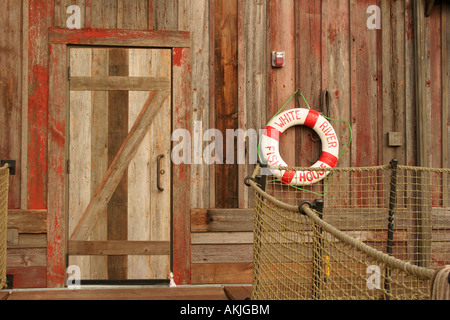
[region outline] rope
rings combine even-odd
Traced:
[[[354,247],[369,256],[393,268],[399,269],[410,275],[417,277],[423,280],[430,280],[436,272],[432,269],[416,266],[401,260],[375,249],[337,229],[335,227],[324,221],[310,208],[306,204],[302,206],[302,208],[309,218],[315,223],[344,243]],[[268,194],[263,190],[251,179],[247,182],[251,187],[265,199],[271,202],[277,206],[283,209],[299,213],[299,208],[285,203]],[[364,171],[385,168],[390,168],[390,164],[382,166],[359,168],[355,170],[359,171]],[[254,178],[261,168],[258,165],[252,178]],[[343,167],[338,169],[342,171],[347,171]],[[348,168],[353,172],[356,168]]]
[[[337,229],[321,219],[318,216],[310,207],[305,204],[302,208],[309,218],[325,230],[343,242],[358,249],[358,250],[379,261],[393,268],[401,269],[408,274],[419,278],[423,280],[430,280],[433,276],[435,272],[433,269],[430,269],[413,265],[409,263],[393,257],[375,249],[354,238],[349,236],[342,231]]]
[[[9,172],[8,165],[3,166],[5,167],[0,168],[0,290],[6,287],[6,260],[7,238],[7,221],[8,199],[9,177]]]
[[[450,264],[436,271],[432,278],[431,293],[431,300],[450,300]]]

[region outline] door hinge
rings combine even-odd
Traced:
[[[66,173],[69,174],[70,174],[70,159],[67,159],[66,162]]]
[[[68,66],[68,68],[67,77],[69,82],[71,77],[70,78],[70,73],[71,69],[70,71],[70,66]]]

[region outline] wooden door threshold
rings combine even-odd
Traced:
[[[5,294],[6,300],[230,300],[221,286],[184,286],[182,287],[173,287],[141,288],[128,288],[112,287],[107,289],[103,288],[99,289],[96,288],[73,290],[65,288],[63,289],[14,289]]]

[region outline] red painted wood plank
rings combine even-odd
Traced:
[[[267,120],[271,119],[287,100],[296,91],[295,76],[296,59],[295,52],[295,5],[293,0],[272,0],[268,2],[268,30],[267,34],[268,38],[268,50],[270,55],[272,51],[286,51],[286,66],[281,68],[272,68],[271,64],[269,61],[268,72],[268,95]],[[280,143],[280,153],[284,161],[289,165],[295,165],[295,148],[291,147],[296,144],[295,129],[291,129],[283,133]],[[295,107],[294,100],[285,107],[284,111]]]
[[[306,1],[296,2],[296,8],[297,16],[301,18],[296,20],[296,35],[297,39],[296,44],[296,87],[301,90],[309,105],[312,109],[321,112],[320,100],[320,96],[322,89],[322,34],[322,0],[316,0],[312,1]],[[297,142],[296,165],[308,167],[315,163],[319,159],[321,150],[321,144],[318,135],[312,130],[304,126],[296,128],[296,138]],[[301,100],[301,108],[308,108],[302,98]]]
[[[190,218],[191,196],[190,186],[191,184],[191,171],[190,164],[172,164],[173,187],[173,246],[173,266],[174,280],[176,284],[189,284],[191,280],[191,276],[190,263],[191,259],[190,246]],[[191,132],[191,81],[190,77],[191,71],[191,50],[188,48],[173,48],[173,130],[180,129],[185,129]]]
[[[13,289],[26,288],[45,288],[47,284],[47,267],[14,267],[12,268],[7,268],[7,274],[13,275]]]
[[[377,37],[376,30],[368,29],[366,24],[368,15],[360,13],[365,12],[368,7],[374,3],[370,0],[356,1],[352,0],[350,3],[351,53],[351,98],[352,124],[354,131],[354,139],[352,145],[352,166],[369,166],[378,164],[378,132],[377,128],[378,118],[378,111],[377,96],[378,89],[377,49]]]
[[[50,78],[49,83],[52,89],[49,95],[49,118],[48,157],[48,222],[47,245],[47,283],[48,287],[64,287],[66,248],[65,207],[65,196],[66,154],[65,150],[66,142],[66,130],[67,76],[67,50],[65,45],[58,45],[50,44],[50,58],[52,62],[50,65]]]
[[[52,26],[53,6],[53,1],[41,0],[29,0],[29,29],[28,50],[29,54],[28,59],[29,72],[28,83],[29,98],[28,103],[28,126],[29,130],[28,135],[28,209],[46,209],[47,205],[47,145],[48,135],[47,130],[48,118],[48,28]]]
[[[380,148],[379,138],[378,81],[379,72],[378,65],[377,36],[377,30],[367,28],[367,20],[369,16],[361,13],[366,12],[367,8],[374,3],[370,0],[366,0],[360,1],[350,0],[350,34],[351,38],[350,45],[351,77],[351,110],[353,134],[353,139],[351,147],[351,166],[359,167],[377,165],[379,160],[379,152],[383,152]],[[352,201],[357,205],[376,205],[377,197],[377,190],[367,192],[367,185],[376,185],[377,179],[371,176],[367,177],[363,174],[358,173],[353,175],[354,182],[358,185],[352,194]]]
[[[184,31],[146,30],[133,30],[111,29],[100,29],[96,28],[76,29],[52,28],[51,27],[49,40],[54,43],[84,44],[89,45],[96,44],[110,46],[118,45],[119,40],[121,46],[139,46],[184,47],[188,47],[190,44],[190,33]]]

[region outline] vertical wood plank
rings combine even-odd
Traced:
[[[150,183],[150,135],[147,133],[128,168],[128,240],[150,240],[151,230],[151,225],[150,218],[151,214]],[[130,49],[129,56],[129,73],[130,77],[145,76],[149,76],[150,72],[150,57],[151,51],[142,49]],[[149,277],[150,271],[150,256],[128,256],[128,279],[145,279]],[[129,91],[129,116],[128,127],[131,128],[140,112],[142,107],[148,98],[149,93],[144,91],[138,92]]]
[[[123,29],[144,30],[148,30],[148,6],[149,2],[146,0],[118,0],[118,11],[117,15],[118,23],[118,28]]]
[[[2,22],[3,31],[0,36],[0,67],[2,71],[0,75],[0,159],[16,160],[16,174],[10,176],[9,187],[8,208],[20,208],[21,204],[21,187],[22,159],[21,155],[22,135],[21,129],[22,119],[22,78],[21,80],[22,46],[21,40],[22,34],[22,7],[15,2],[10,0],[3,3],[3,8],[0,13],[0,19]]]
[[[237,117],[237,49],[237,0],[217,0],[214,4],[215,15],[214,18],[215,65],[214,69],[215,77],[215,98],[216,120],[216,128],[223,133],[223,148],[219,147],[218,153],[222,152],[223,165],[216,166],[216,206],[224,208],[234,208],[238,206],[238,190],[237,185],[238,167],[230,156],[236,154],[236,145],[233,138],[227,139],[226,130],[235,130],[238,126]],[[227,149],[235,150],[227,155]]]
[[[321,0],[304,2],[296,2],[296,8],[295,12],[297,12],[296,27],[296,87],[300,89],[312,109],[321,112],[320,97],[322,86],[322,73],[321,20],[322,16],[321,5]],[[320,158],[321,146],[320,139],[314,131],[303,126],[295,128],[297,144],[296,165],[308,167],[315,163]],[[308,108],[301,99],[300,107]]]
[[[112,29],[117,28],[117,19],[112,17],[117,17],[117,0],[91,0],[91,6],[90,10],[91,14],[90,20],[93,28],[101,28]]]
[[[200,0],[194,1],[185,0],[179,1],[178,12],[178,23],[180,30],[191,31],[192,51],[196,53],[192,63],[192,121],[201,121],[203,129],[202,134],[210,127],[210,89],[209,85],[210,73],[209,61],[210,57],[209,20],[209,0]],[[204,163],[201,164],[193,164],[191,168],[192,186],[192,196],[191,203],[193,207],[200,208],[206,208],[210,207],[210,190],[211,186],[210,175],[210,166]]]
[[[368,29],[366,24],[368,16],[363,14],[372,3],[371,1],[356,1],[350,0],[350,25],[351,43],[350,47],[351,71],[351,107],[353,134],[353,138],[351,154],[351,165],[356,167],[377,165],[379,161],[378,157],[379,153],[379,127],[382,119],[379,119],[378,100],[378,78],[379,74],[377,52],[377,33],[376,29]],[[352,201],[354,198],[354,204],[359,206],[376,205],[377,198],[376,196],[377,190],[372,190],[369,192],[363,192],[364,186],[357,188],[352,194]],[[359,173],[353,175],[354,181],[357,185],[376,185],[377,181],[375,177],[367,179],[360,176],[364,175]]]
[[[268,66],[268,91],[267,120],[271,119],[287,100],[296,91],[295,74],[296,59],[295,52],[295,3],[291,0],[276,0],[267,2],[268,8],[268,29],[267,33],[268,41],[268,52],[277,51],[286,51],[286,66],[282,68],[272,68],[271,63],[271,57],[267,60]],[[295,130],[293,127],[284,132],[280,140],[280,153],[284,161],[289,165],[295,165],[296,161],[295,156],[295,149],[290,147],[296,143]],[[291,109],[295,106],[293,100],[291,105],[286,106],[284,110]]]
[[[67,8],[72,5],[77,5],[80,9],[81,26],[82,28],[86,27],[86,0],[59,0],[54,2],[54,17],[53,26],[58,27],[67,28],[67,20],[73,13],[67,13]]]
[[[108,166],[113,161],[128,133],[128,91],[108,91]],[[127,198],[128,180],[126,171],[122,179],[108,204],[107,214],[108,228],[108,240],[127,240]],[[128,49],[121,49],[109,49],[109,76],[128,76]],[[127,256],[108,256],[108,279],[126,279],[127,275]]]
[[[450,168],[450,148],[448,144],[450,141],[450,56],[449,52],[450,48],[450,32],[448,31],[450,28],[450,5],[447,3],[442,3],[442,25],[441,29],[442,37],[442,105],[443,108],[442,113],[442,123],[443,136],[442,140],[443,152],[443,168]],[[444,193],[447,197],[444,201],[444,206],[449,207],[450,205],[450,184],[448,180],[444,182]]]
[[[414,80],[415,74],[414,69],[415,65],[414,58],[414,41],[413,4],[411,0],[405,0],[405,79],[406,83],[405,90],[405,121],[406,125],[405,138],[406,158],[405,163],[408,165],[417,165],[417,154],[416,111],[414,107],[416,105],[415,98],[415,84]]]
[[[150,240],[155,241],[170,241],[171,229],[171,219],[170,215],[172,206],[171,200],[172,186],[172,182],[170,168],[171,163],[170,158],[171,136],[171,99],[169,98],[156,116],[155,120],[150,129],[150,161],[151,165],[150,186],[150,199],[151,203],[150,212]],[[171,50],[163,49],[159,50],[152,50],[150,58],[150,68],[149,72],[151,77],[163,77],[170,78],[172,61]],[[155,256],[150,256],[150,278],[155,279],[169,279],[170,275],[170,255]],[[159,155],[163,155],[160,170],[164,170],[164,174],[157,173],[157,161]],[[164,191],[158,191],[157,186],[158,174]]]
[[[406,142],[406,133],[405,116],[406,112],[405,95],[405,86],[406,82],[404,69],[405,71],[405,7],[402,1],[385,2],[381,1],[382,23],[382,39],[381,43],[382,59],[382,96],[378,98],[382,105],[382,139],[380,143],[383,149],[382,159],[382,163],[386,164],[396,157],[401,165],[406,162],[405,148],[405,142],[399,147],[389,147],[386,134],[389,132],[400,132],[402,136],[402,140]]]
[[[450,122],[448,122],[449,117],[450,101],[449,97],[450,81],[450,58],[449,54],[450,40],[449,24],[450,8],[448,4],[442,2],[441,17],[441,61],[442,65],[441,69],[442,87],[442,119],[441,123],[442,129],[442,168],[450,168],[449,159],[450,148],[448,146],[448,126]]]
[[[429,43],[427,40],[426,48],[429,59],[429,75],[427,72],[429,91],[429,104],[431,127],[430,137],[431,143],[431,167],[436,168],[441,168],[443,164],[442,161],[442,107],[442,78],[441,35],[441,4],[434,4],[432,13],[426,20],[426,31],[429,36]],[[433,207],[442,205],[441,201],[442,197],[442,186],[440,182],[432,184],[431,189],[433,201],[432,202]],[[441,174],[436,174],[435,177],[440,178]]]
[[[63,287],[65,284],[66,250],[65,189],[66,163],[66,117],[67,93],[68,89],[67,84],[67,53],[65,45],[54,45],[50,44],[50,58],[52,62],[49,71],[49,85],[54,89],[50,91],[48,103],[49,117],[51,120],[49,124],[48,147],[48,168],[50,169],[48,173],[48,208],[47,259],[47,287]]]
[[[367,7],[374,3],[368,0],[360,1],[356,1],[350,0],[351,56],[351,80],[352,96],[351,100],[352,120],[352,124],[354,132],[354,139],[352,145],[352,166],[365,166],[376,165],[378,162],[378,143],[377,139],[378,135],[377,126],[378,121],[377,98],[377,85],[378,77],[377,60],[375,55],[377,51],[377,37],[376,30],[372,30],[367,28],[366,24],[368,16],[360,13],[366,12]]]
[[[21,83],[22,90],[21,94],[22,98],[22,114],[21,125],[22,123],[21,137],[21,209],[26,209],[28,200],[28,160],[27,162],[28,156],[28,74],[29,70],[28,65],[28,54],[29,56],[28,47],[29,33],[23,31],[21,40],[22,48],[21,68],[22,72]],[[29,30],[29,0],[22,0],[22,30]]]
[[[429,37],[426,44],[427,58],[429,65],[429,74],[427,74],[427,87],[429,87],[429,103],[431,127],[431,167],[438,168],[442,167],[442,145],[441,147],[442,124],[441,120],[442,112],[442,78],[441,69],[442,65],[441,52],[441,5],[436,3],[430,16],[426,20],[426,32]]]
[[[153,0],[154,12],[154,30],[178,30],[178,0]]]
[[[191,171],[190,164],[181,163],[183,164],[172,164],[172,175],[174,183],[172,196],[174,200],[173,207],[173,232],[172,236],[173,246],[173,267],[174,279],[176,284],[186,284],[190,283],[190,261],[191,257],[190,248],[190,238],[191,178]],[[172,126],[173,130],[182,129],[191,130],[191,115],[190,111],[191,105],[191,78],[190,74],[191,64],[191,53],[189,48],[173,48],[173,90],[172,94],[173,100],[173,111]]]
[[[215,62],[215,55],[213,54],[215,51],[215,25],[214,21],[215,13],[215,9],[214,0],[209,0],[209,56],[210,76],[209,80],[210,96],[210,103],[209,118],[210,128],[216,128],[216,120],[215,99],[215,74],[214,70]],[[210,208],[216,207],[216,194],[215,190],[216,182],[216,168],[217,164],[214,163],[209,166],[210,190]],[[214,154],[217,155],[217,150]]]
[[[319,112],[323,112],[320,101],[322,89],[322,69],[323,65],[322,56],[322,21],[322,0],[316,0],[305,2],[295,2],[296,11],[295,30],[296,39],[295,44],[296,64],[295,81],[296,87],[302,92],[310,107]],[[295,165],[300,166],[309,167],[319,159],[321,151],[321,142],[319,136],[311,129],[305,126],[298,126],[293,130],[295,133],[295,138],[296,148],[290,148],[295,150]],[[322,190],[321,184],[315,184],[307,189],[321,194]],[[299,105],[303,108],[308,108],[301,97]]]
[[[33,0],[29,0],[29,14],[28,19],[29,27],[28,50],[28,90],[29,94],[28,99],[28,148],[27,152],[28,156],[28,209],[43,209],[47,208],[47,182],[48,164],[47,160],[48,140],[48,81],[49,74],[48,53],[48,28],[52,26],[52,21],[53,1]]]
[[[246,56],[246,48],[244,44],[244,26],[247,20],[245,18],[245,6],[242,1],[238,0],[238,16],[237,20],[238,24],[237,38],[238,54],[238,72],[237,70],[238,78],[237,82],[238,84],[238,128],[245,130],[247,117],[245,99],[246,101],[246,93],[245,89],[246,77],[245,69],[247,65],[247,61],[243,58]],[[245,185],[242,183],[246,176],[246,169],[244,165],[238,163],[238,172],[237,176],[238,190],[238,208],[243,208],[247,206],[248,200],[248,191]],[[240,153],[248,154],[247,153],[245,140],[242,144],[238,139],[237,142],[235,158]]]
[[[70,107],[69,110],[69,148],[70,170],[72,173],[68,182],[69,194],[69,198],[68,209],[70,213],[68,221],[69,233],[72,233],[83,213],[90,201],[91,197],[91,133],[92,111],[92,99],[90,91],[71,91],[69,98]],[[72,48],[70,51],[70,68],[71,76],[91,76],[92,49],[86,48]],[[86,256],[75,256],[69,258],[69,265],[79,265],[82,279],[90,279],[90,259]]]
[[[264,128],[266,123],[267,95],[267,32],[266,28],[267,20],[267,1],[245,1],[239,0],[239,46],[238,50],[239,54],[239,127],[245,131],[250,130],[255,130],[259,135],[259,129]],[[246,165],[239,165],[239,177],[238,181],[239,205],[240,208],[252,207],[254,202],[254,196],[250,188],[244,185],[243,181],[245,177],[253,173],[255,162],[251,163],[250,157],[252,153],[257,154],[257,141],[251,141],[250,138],[245,146],[246,158]]]
[[[107,151],[108,125],[106,119],[108,119],[108,92],[104,91],[92,91],[92,114],[91,137],[91,197],[94,195],[104,176],[108,168],[108,149]],[[107,76],[109,71],[108,53],[108,49],[104,48],[94,48],[92,51],[92,76]],[[107,279],[107,256],[101,256],[95,257],[91,256],[90,259],[91,279]],[[91,234],[90,240],[107,240],[107,212],[106,207],[98,212],[99,217],[95,228]]]
[[[350,10],[348,1],[332,0],[327,0],[326,13],[326,29],[326,48],[322,49],[326,51],[327,61],[327,89],[331,98],[331,103],[329,112],[329,116],[334,119],[344,120],[351,124],[351,83],[350,60],[350,26],[349,24]],[[351,147],[344,151],[351,138],[351,133],[347,123],[335,122],[332,124],[338,136],[340,144],[341,156],[338,162],[338,166],[343,167],[347,167],[351,166]],[[349,185],[349,178],[347,173],[343,173],[333,179],[344,179],[339,191],[341,196],[341,200],[340,205],[348,205],[350,201],[350,197],[349,190],[343,186]]]
[[[426,70],[425,33],[425,0],[418,0],[413,2],[413,8],[414,42],[415,66],[415,99],[417,127],[416,133],[417,137],[417,165],[422,166],[430,166],[430,162],[431,142],[428,133],[431,132],[431,126],[426,94],[427,94],[426,81]]]
[[[271,56],[267,58],[268,70],[268,79],[267,86],[268,90],[267,103],[267,120],[269,121],[281,108],[288,99],[296,90],[296,59],[295,36],[296,17],[295,12],[296,6],[296,2],[292,0],[267,1],[267,17],[268,21],[267,40],[267,52],[271,55],[273,51],[284,51],[286,64],[281,68],[272,68]],[[280,155],[287,164],[292,166],[296,165],[296,148],[291,147],[297,143],[296,136],[296,130],[302,130],[293,127],[286,130],[280,138],[279,145]],[[280,199],[285,196],[289,186],[282,186],[274,195]],[[293,109],[295,106],[295,100],[292,100],[283,110]]]
[[[147,29],[149,30],[153,30],[154,28],[154,0],[148,0],[148,7],[147,18],[148,16],[147,25]]]

